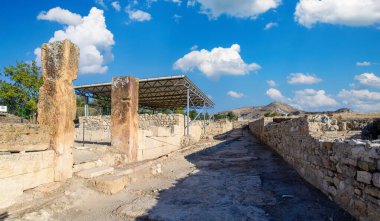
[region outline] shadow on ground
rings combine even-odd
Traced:
[[[305,220],[309,221],[332,220],[336,221],[340,220],[349,221],[355,219],[348,214],[315,188],[302,179],[278,154],[249,134],[247,128],[243,130],[235,130],[215,138],[220,139],[228,139],[223,142],[210,148],[189,155],[185,158],[196,166],[196,170],[183,179],[178,180],[174,187],[160,192],[155,206],[149,210],[146,216],[137,218],[137,220],[242,220],[273,220],[290,221]]]

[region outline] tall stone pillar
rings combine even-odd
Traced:
[[[42,73],[44,82],[39,91],[38,110],[38,123],[42,125],[46,125],[50,127],[52,135],[50,143],[56,154],[55,177],[55,181],[64,181],[72,176],[72,170],[73,160],[72,149],[74,142],[75,134],[74,121],[76,110],[76,99],[72,81],[77,78],[79,53],[79,48],[68,40],[49,43],[42,45],[41,55],[42,59]]]
[[[120,152],[127,155],[128,162],[133,162],[137,160],[138,146],[138,112],[139,80],[133,77],[130,76],[126,77],[114,77],[112,80],[111,109],[112,110],[111,117],[111,130],[112,146],[116,147]]]

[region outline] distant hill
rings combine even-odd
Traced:
[[[264,106],[250,107],[244,107],[231,110],[227,111],[220,112],[220,114],[226,114],[231,111],[235,114],[240,118],[242,118],[246,120],[257,119],[263,116],[267,113],[273,113],[275,112],[280,115],[296,114],[303,113],[303,111],[297,109],[287,104],[279,102],[273,102],[268,105]]]
[[[356,116],[354,112],[347,108],[342,108],[335,111],[329,111],[309,112],[300,110],[290,105],[284,103],[278,102],[273,102],[268,105],[264,106],[248,107],[243,107],[231,110],[220,112],[220,114],[227,114],[228,112],[232,112],[240,118],[246,120],[251,120],[260,118],[264,116],[265,114],[276,113],[277,116],[283,116],[291,114],[294,115],[301,115],[316,114],[337,115],[344,116],[349,115]],[[380,113],[374,113],[376,117]]]

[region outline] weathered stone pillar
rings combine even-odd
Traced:
[[[111,119],[112,124],[111,129],[112,146],[116,147],[120,152],[127,155],[128,162],[132,162],[137,161],[138,145],[138,102],[139,80],[133,77],[129,76],[127,77],[114,77],[112,80],[111,109],[112,110]]]
[[[50,143],[56,154],[55,173],[55,181],[64,181],[72,176],[72,171],[73,159],[72,150],[75,134],[74,121],[76,110],[76,99],[73,87],[72,81],[77,78],[79,52],[79,48],[68,40],[63,40],[47,44],[43,44],[41,53],[42,61],[42,73],[44,82],[39,91],[38,112],[38,123],[42,125],[46,125],[50,127],[52,135]]]

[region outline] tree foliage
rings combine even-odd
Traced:
[[[226,114],[224,112],[223,114],[221,113],[215,114],[213,115],[215,120],[226,119],[231,120],[229,121],[234,121],[238,120],[238,116],[231,111]]]
[[[13,114],[26,118],[33,116],[37,112],[38,92],[43,83],[41,74],[40,67],[37,66],[35,60],[31,63],[21,62],[16,62],[15,66],[11,65],[3,68],[3,72],[0,72],[0,104],[8,106],[8,111]]]

